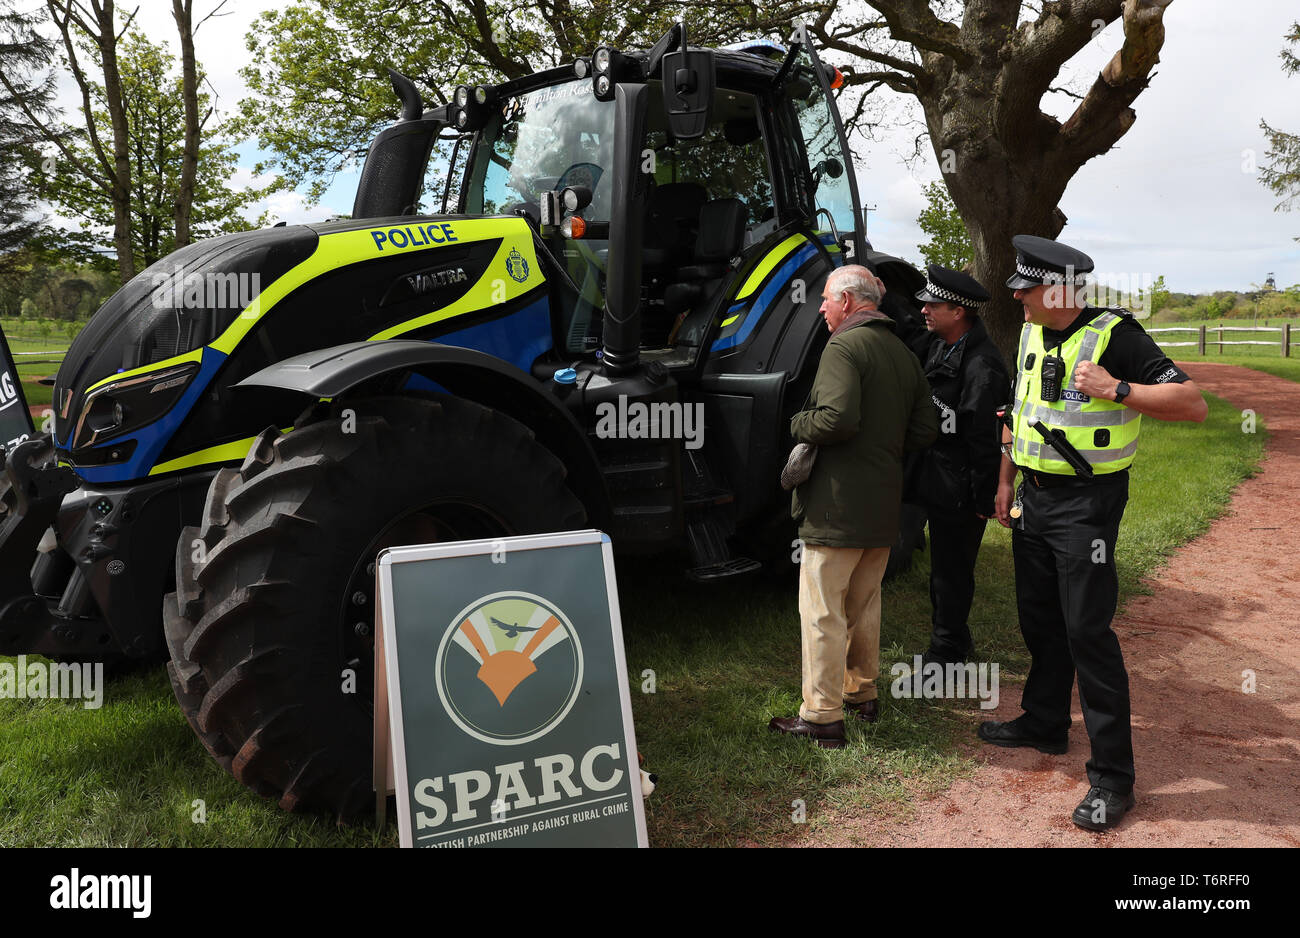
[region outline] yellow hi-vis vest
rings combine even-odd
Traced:
[[[1062,343],[1059,354],[1065,362],[1061,399],[1052,403],[1043,401],[1040,394],[1042,361],[1050,352],[1043,345],[1043,327],[1028,322],[1024,327],[1019,345],[1018,370],[1013,406],[1014,460],[1021,467],[1044,473],[1074,475],[1074,471],[1027,421],[1034,416],[1047,427],[1061,430],[1098,474],[1118,472],[1132,464],[1138,447],[1141,417],[1137,411],[1113,401],[1090,397],[1074,388],[1074,375],[1079,361],[1098,361],[1107,347],[1112,331],[1122,318],[1120,313],[1103,309],[1098,316]]]

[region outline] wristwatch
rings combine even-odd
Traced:
[[[1122,403],[1127,396],[1131,393],[1131,387],[1126,381],[1120,381],[1117,386],[1114,402],[1118,403]]]

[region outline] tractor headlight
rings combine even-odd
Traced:
[[[583,79],[587,77],[590,72],[591,67],[589,62],[583,58],[577,58],[573,66],[575,77],[579,79]]]
[[[489,98],[489,90],[484,86],[477,86],[474,91],[475,102],[479,105],[484,107],[487,103]]]
[[[470,97],[470,89],[466,86],[458,86],[454,93],[454,102],[457,107],[462,109],[468,106]]]
[[[134,376],[96,388],[87,394],[73,432],[69,450],[79,450],[145,425],[157,419],[171,409],[198,371],[197,363],[192,363],[147,374]]]
[[[607,74],[598,74],[595,80],[595,90],[596,96],[602,100],[608,98],[611,94],[611,80]]]
[[[601,47],[596,50],[593,61],[595,70],[598,74],[608,73],[611,63],[611,50],[606,47]]]
[[[467,126],[469,122],[469,115],[467,111],[463,109],[459,109],[456,113],[455,123],[458,129],[464,130]]]

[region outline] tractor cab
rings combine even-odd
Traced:
[[[423,115],[427,134],[447,126],[458,132],[449,166],[435,164],[444,176],[441,211],[472,216],[511,215],[526,218],[551,281],[555,344],[540,369],[562,362],[603,360],[612,349],[616,363],[654,360],[688,381],[704,372],[714,351],[730,351],[744,341],[726,341],[742,331],[745,275],[769,273],[774,251],[794,237],[824,260],[821,273],[869,248],[865,240],[851,158],[831,91],[841,81],[837,71],[822,66],[802,26],[788,48],[762,40],[716,50],[690,48],[679,24],[648,52],[626,53],[604,47],[572,64],[498,85],[457,88],[448,105]],[[368,161],[392,166],[385,145],[407,145],[402,136],[380,137]],[[364,181],[354,217],[392,211],[393,205],[371,206]]]

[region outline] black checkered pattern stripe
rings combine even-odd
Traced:
[[[928,294],[938,297],[943,300],[957,304],[966,307],[976,307],[981,305],[982,301],[976,301],[952,291],[938,286],[931,281],[927,280],[925,290]]]
[[[1017,259],[1016,269],[1019,274],[1046,282],[1062,283],[1066,280],[1064,272],[1056,271],[1030,266]],[[1085,282],[1087,276],[1083,273],[1075,274],[1074,283],[1081,284]]]

